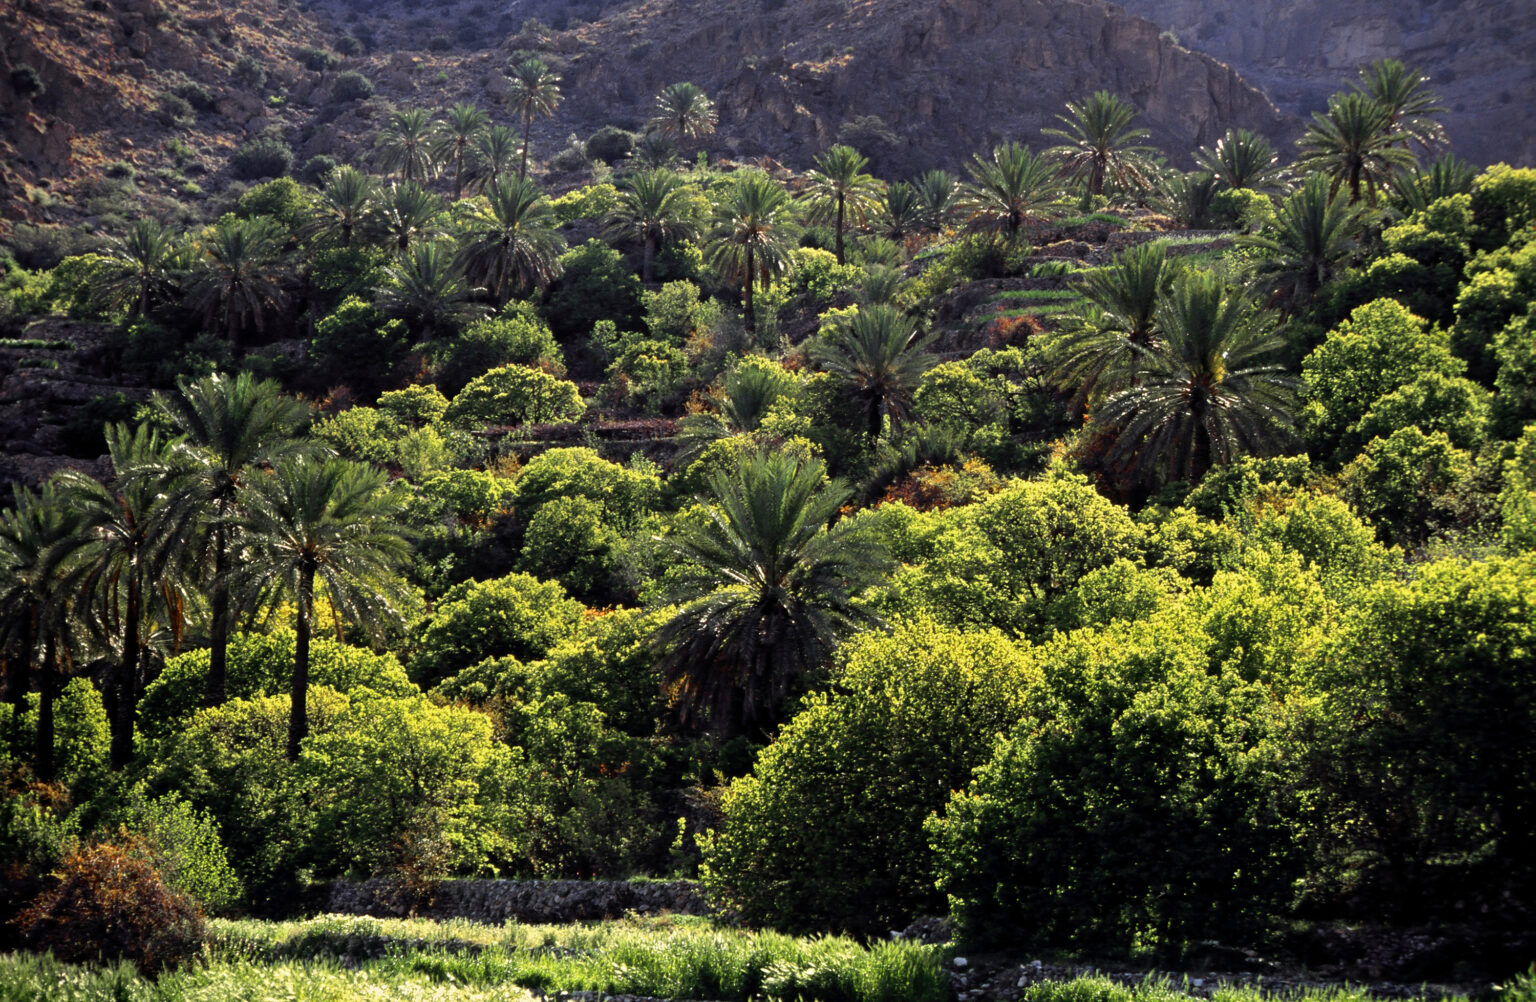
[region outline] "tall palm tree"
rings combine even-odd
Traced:
[[[502,181],[489,190],[487,205],[472,210],[461,234],[460,263],[470,279],[485,286],[498,303],[503,303],[514,293],[543,287],[559,275],[561,270],[559,256],[565,248],[565,241],[558,231],[558,220],[550,201],[535,182],[522,177],[515,181]]]
[[[916,188],[908,182],[896,182],[888,185],[878,207],[877,226],[880,234],[893,240],[901,241],[923,228],[925,211],[923,202]]]
[[[512,69],[510,75],[512,107],[523,121],[522,151],[518,177],[520,181],[526,178],[532,120],[536,117],[548,117],[554,114],[561,101],[560,77],[552,72],[543,61],[534,56],[519,61]]]
[[[703,90],[691,82],[678,82],[665,87],[656,98],[653,114],[648,123],[649,130],[671,140],[696,139],[714,132],[718,117],[715,106]]]
[[[511,129],[501,125],[492,125],[477,135],[472,145],[470,166],[467,178],[470,187],[478,192],[494,186],[499,181],[511,174],[514,162],[520,153],[521,147],[516,134]]]
[[[0,652],[9,650],[12,656],[5,659],[11,698],[19,707],[34,680],[39,697],[34,759],[37,778],[46,784],[54,779],[54,701],[57,689],[57,666],[60,653],[70,645],[70,596],[60,569],[60,556],[68,551],[79,530],[80,514],[62,500],[51,483],[38,492],[15,488],[12,509],[0,510]]]
[[[839,144],[831,147],[815,159],[816,167],[806,174],[807,185],[803,197],[810,207],[809,220],[814,223],[832,222],[834,228],[836,261],[839,265],[845,263],[844,234],[848,222],[863,225],[878,205],[881,183],[863,170],[870,161],[850,146]]]
[[[403,253],[408,251],[416,240],[434,238],[443,232],[442,221],[444,207],[442,199],[413,181],[392,184],[377,193],[373,207],[373,215],[380,234],[392,243],[394,250]]]
[[[472,103],[461,102],[449,109],[446,119],[438,124],[435,131],[436,142],[433,154],[437,162],[453,164],[453,200],[461,198],[464,185],[466,162],[471,156],[474,144],[489,124],[489,116]]]
[[[373,178],[350,166],[342,165],[330,172],[325,179],[314,207],[314,217],[304,231],[306,236],[318,236],[333,240],[341,246],[350,248],[356,240],[362,238],[373,221],[375,212],[376,183]]]
[[[1117,391],[1133,384],[1149,353],[1159,348],[1158,311],[1180,269],[1162,242],[1151,242],[1127,248],[1106,266],[1086,273],[1075,286],[1091,307],[1076,319],[1060,343],[1055,370],[1056,383],[1074,392],[1074,407],[1080,407],[1098,391]]]
[[[1140,144],[1150,136],[1146,129],[1132,128],[1131,123],[1139,113],[1136,108],[1107,90],[1099,90],[1083,101],[1066,103],[1068,114],[1056,116],[1067,128],[1042,130],[1044,134],[1063,140],[1062,144],[1047,150],[1045,156],[1059,164],[1065,177],[1086,182],[1090,195],[1102,195],[1107,181],[1124,190],[1145,189],[1151,185],[1151,147]]]
[[[968,169],[973,181],[963,189],[959,206],[970,215],[966,227],[973,231],[1001,232],[1014,241],[1026,225],[1039,224],[1062,205],[1062,193],[1056,172],[1044,158],[1035,156],[1024,146],[1010,142],[994,148],[990,161],[974,155]]]
[[[925,172],[916,179],[914,186],[923,207],[923,224],[926,229],[935,232],[942,232],[955,218],[960,209],[962,190],[959,178],[951,172],[940,169],[932,169]]]
[[[718,272],[727,280],[740,284],[743,291],[744,320],[748,336],[756,333],[754,286],[760,281],[765,287],[772,276],[783,272],[788,267],[790,243],[788,232],[790,198],[784,188],[765,174],[757,171],[742,171],[737,174],[715,208],[713,229],[710,235],[710,258]]]
[[[181,435],[179,464],[181,475],[169,501],[182,515],[174,521],[191,528],[191,551],[199,557],[210,602],[210,671],[206,682],[205,703],[218,706],[226,699],[227,649],[231,623],[231,556],[236,549],[240,498],[252,471],[309,448],[297,438],[309,415],[301,402],[285,396],[276,380],[257,380],[246,371],[235,376],[215,374],[195,380],[181,379],[174,394],[155,394],[154,409]]]
[[[1245,188],[1271,194],[1281,191],[1284,186],[1284,174],[1278,163],[1279,159],[1277,151],[1265,137],[1246,129],[1230,129],[1211,147],[1202,147],[1195,153],[1195,161],[1200,168],[1212,175],[1225,187],[1233,189]]]
[[[817,364],[848,384],[852,393],[862,404],[866,417],[865,433],[871,447],[878,439],[888,417],[894,427],[909,419],[912,398],[921,377],[937,360],[925,350],[934,336],[919,337],[915,322],[893,306],[877,304],[859,309],[826,340],[813,344],[810,354]]]
[[[1370,97],[1387,110],[1389,133],[1401,144],[1414,143],[1426,149],[1446,144],[1445,128],[1433,117],[1448,111],[1437,95],[1428,89],[1429,78],[1396,59],[1380,59],[1360,68],[1358,82],[1354,85],[1357,91]]]
[[[435,128],[429,115],[424,109],[412,108],[394,112],[379,137],[377,153],[380,168],[387,172],[399,169],[401,181],[423,183],[429,182],[436,173],[437,165],[433,143]]]
[[[638,240],[642,246],[641,280],[648,285],[652,280],[654,255],[661,245],[672,240],[691,239],[697,236],[699,227],[681,177],[673,171],[663,168],[636,172],[628,176],[620,190],[619,201],[608,217],[606,229],[609,240]]]
[[[1363,188],[1371,205],[1375,205],[1378,189],[1390,183],[1394,170],[1412,168],[1416,160],[1409,151],[1398,145],[1392,126],[1391,111],[1367,93],[1334,94],[1330,99],[1327,113],[1314,112],[1311,123],[1297,144],[1300,154],[1297,163],[1298,170],[1321,173],[1330,179],[1332,192],[1347,184],[1352,204],[1361,201]]]
[[[455,330],[465,322],[486,312],[487,306],[472,301],[474,291],[465,280],[462,269],[450,247],[440,242],[418,242],[385,271],[388,282],[378,290],[378,303],[385,313],[406,320],[417,337],[424,340]]]
[[[279,228],[266,217],[247,219],[224,217],[210,230],[200,244],[201,258],[199,272],[192,285],[187,303],[224,334],[233,347],[241,347],[245,330],[264,331],[270,314],[283,308],[288,301],[281,282],[285,274],[279,260],[280,238]]]
[[[1274,318],[1209,272],[1184,272],[1161,301],[1156,318],[1162,340],[1146,354],[1137,383],[1109,398],[1095,416],[1099,423],[1119,430],[1111,453],[1145,478],[1159,472],[1169,477],[1195,481],[1212,466],[1229,462],[1242,452],[1270,454],[1289,439],[1296,380],[1272,359],[1283,349],[1284,339],[1275,333]]]
[[[1261,254],[1254,266],[1255,279],[1269,290],[1271,303],[1279,305],[1286,316],[1306,307],[1355,249],[1355,233],[1360,220],[1342,192],[1331,191],[1327,178],[1320,175],[1313,177],[1281,204],[1274,219],[1257,234],[1238,238],[1239,245],[1256,249]]]
[[[874,619],[853,598],[887,571],[890,563],[878,541],[851,534],[847,522],[833,522],[850,491],[839,481],[825,482],[822,462],[777,453],[746,458],[735,471],[717,473],[709,481],[714,500],[704,503],[705,520],[669,541],[683,562],[666,598],[679,608],[656,635],[663,670],[682,724],[728,734],[769,723],[777,716],[794,681],[822,666],[839,641]]]
[[[409,593],[398,571],[410,557],[410,530],[400,522],[403,506],[401,493],[386,489],[386,476],[378,470],[341,459],[301,457],[280,460],[272,474],[254,479],[244,526],[247,546],[242,555],[241,586],[265,604],[288,598],[294,601],[296,638],[287,754],[294,761],[308,732],[307,701],[310,641],[314,622],[317,581],[322,585],[336,615],[377,634],[389,621],[399,621]]]
[[[144,679],[145,658],[155,639],[154,616],[158,609],[178,635],[183,604],[176,559],[181,551],[169,497],[177,469],[176,445],[145,423],[131,429],[118,423],[104,429],[113,474],[106,485],[78,471],[66,470],[55,476],[61,499],[79,518],[78,530],[62,561],[81,598],[81,610],[111,654],[109,689],[115,698],[110,717],[110,759],[113,769],[125,768],[134,758],[134,725],[137,702]]]
[[[128,306],[132,316],[145,317],[154,303],[172,298],[177,285],[177,276],[182,259],[179,238],[151,217],[136,220],[125,236],[110,243],[106,255],[111,263],[104,271],[98,287],[99,298],[110,307]]]

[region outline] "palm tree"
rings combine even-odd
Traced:
[[[13,649],[16,658],[7,660],[7,678],[13,703],[22,704],[31,679],[35,679],[39,700],[34,759],[37,778],[46,784],[54,779],[54,700],[57,687],[57,665],[61,648],[69,647],[69,596],[60,567],[60,555],[66,552],[79,531],[79,514],[60,499],[52,483],[37,493],[15,487],[12,509],[0,511],[0,610],[0,650]]]
[[[403,508],[401,493],[386,489],[386,476],[378,470],[341,459],[301,457],[280,460],[272,474],[254,478],[244,528],[246,547],[242,553],[241,586],[265,604],[289,597],[294,601],[296,638],[287,754],[294,761],[308,732],[307,701],[310,641],[314,622],[317,581],[322,584],[335,614],[377,634],[387,622],[399,622],[410,591],[397,573],[410,556],[409,530],[399,521]]]
[[[433,155],[438,162],[453,163],[453,200],[459,200],[464,186],[466,161],[471,155],[474,144],[489,123],[489,116],[472,103],[462,102],[453,106],[449,111],[446,119],[437,125],[435,134],[436,142]]]
[[[691,82],[679,82],[666,87],[657,97],[654,112],[648,123],[649,130],[671,140],[696,139],[714,132],[718,119],[716,108],[703,90]]]
[[[742,285],[745,327],[749,336],[755,335],[754,285],[759,281],[766,286],[772,276],[783,272],[788,267],[790,243],[786,231],[790,199],[784,187],[758,171],[744,171],[737,174],[715,208],[710,253],[711,261],[724,279]]]
[[[1089,194],[1102,196],[1107,180],[1123,190],[1150,187],[1152,147],[1139,144],[1149,136],[1147,130],[1131,127],[1131,122],[1139,113],[1135,107],[1106,90],[1099,90],[1081,102],[1067,102],[1068,115],[1057,115],[1066,129],[1045,129],[1042,133],[1064,140],[1063,144],[1047,150],[1044,156],[1059,163],[1063,174],[1071,179],[1086,181]]]
[[[196,380],[180,379],[175,395],[155,394],[154,409],[181,435],[179,465],[182,473],[170,503],[182,513],[177,522],[197,526],[197,538],[190,548],[202,558],[210,602],[210,669],[205,692],[206,705],[220,705],[226,698],[227,645],[231,626],[230,559],[235,549],[240,499],[251,472],[308,448],[297,437],[308,418],[307,409],[297,400],[284,396],[277,381],[258,381],[248,371],[232,377],[216,373]]]
[[[937,361],[925,350],[934,335],[919,338],[914,321],[890,305],[875,304],[857,311],[826,340],[812,345],[811,358],[825,370],[849,384],[853,395],[862,403],[866,418],[865,434],[871,447],[878,439],[888,417],[893,427],[910,418],[910,406],[920,378]]]
[[[468,177],[469,184],[478,192],[493,186],[506,175],[511,173],[513,162],[518,156],[521,148],[516,135],[513,131],[502,125],[492,125],[476,136],[472,149],[472,159]]]
[[[200,272],[193,283],[187,301],[189,306],[203,314],[207,322],[215,324],[237,349],[242,345],[244,332],[248,327],[264,332],[269,314],[285,307],[287,298],[280,282],[284,274],[278,259],[280,242],[279,228],[266,217],[247,219],[225,217],[208,232],[200,246],[202,260]]]
[[[1361,201],[1363,186],[1374,206],[1379,188],[1390,183],[1394,170],[1411,168],[1416,163],[1413,155],[1399,145],[1392,126],[1391,111],[1366,93],[1350,93],[1331,96],[1327,114],[1315,112],[1305,134],[1297,143],[1300,153],[1297,163],[1298,170],[1319,172],[1331,180],[1331,192],[1348,185],[1351,204]]]
[[[698,223],[681,177],[674,172],[663,168],[636,172],[625,179],[618,202],[608,217],[606,229],[609,240],[636,239],[642,244],[641,280],[647,284],[651,283],[654,256],[659,247],[668,241],[695,238],[698,233]]]
[[[923,209],[923,226],[934,232],[942,232],[954,219],[960,208],[962,189],[958,177],[950,172],[942,169],[932,169],[923,173],[916,181],[914,185]]]
[[[544,287],[562,272],[559,257],[565,246],[565,240],[558,232],[558,220],[549,200],[535,182],[521,177],[515,181],[498,182],[490,191],[487,206],[473,209],[461,235],[460,263],[471,280],[486,286],[497,303],[504,303],[512,293]]]
[[[366,232],[373,220],[375,211],[376,184],[373,178],[350,166],[344,165],[336,168],[327,175],[315,204],[315,216],[305,229],[306,236],[322,236],[333,239],[343,247],[350,248],[355,240]]]
[[[442,199],[411,180],[400,184],[393,183],[378,193],[374,203],[373,214],[381,235],[392,242],[394,249],[401,253],[408,251],[416,240],[434,238],[442,232],[441,222],[444,210]]]
[[[1228,462],[1243,452],[1269,454],[1289,438],[1296,380],[1271,359],[1283,349],[1284,339],[1275,333],[1273,318],[1211,272],[1184,272],[1159,304],[1156,321],[1163,339],[1144,356],[1137,384],[1110,397],[1095,416],[1099,423],[1119,430],[1111,453],[1143,477],[1161,471],[1166,477],[1196,481],[1212,466]]]
[[[719,389],[711,391],[709,399],[715,410],[690,414],[681,419],[680,438],[683,444],[679,458],[683,460],[694,458],[714,441],[738,434],[747,434],[757,431],[775,402],[792,391],[795,382],[787,373],[766,366],[739,364],[727,374]]]
[[[548,117],[553,115],[561,100],[560,77],[549,70],[545,63],[536,57],[529,57],[517,63],[510,73],[512,106],[523,122],[522,153],[518,176],[520,181],[526,178],[532,120],[536,117]]]
[[[960,207],[969,213],[967,228],[973,231],[1002,232],[1012,242],[1027,224],[1037,224],[1062,205],[1062,195],[1056,173],[1043,157],[1036,157],[1024,146],[1010,142],[994,148],[991,159],[986,160],[974,155],[968,169],[973,181],[964,188],[959,203]]]
[[[1195,153],[1196,164],[1227,188],[1236,189],[1244,188],[1271,194],[1282,191],[1284,184],[1277,151],[1265,137],[1246,129],[1229,129],[1216,143],[1214,147],[1203,147]]]
[[[1414,143],[1426,149],[1446,144],[1444,127],[1432,117],[1448,111],[1437,95],[1428,89],[1429,78],[1396,59],[1381,59],[1360,68],[1358,82],[1354,85],[1357,91],[1370,97],[1388,111],[1388,131],[1401,144]]]
[[[1152,203],[1162,212],[1174,218],[1181,227],[1188,229],[1205,229],[1211,226],[1215,209],[1215,197],[1219,190],[1219,180],[1212,174],[1198,171],[1186,173],[1172,169],[1161,180]]]
[[[181,262],[180,243],[177,237],[152,218],[144,218],[136,221],[125,236],[112,242],[106,252],[111,264],[104,271],[97,291],[100,299],[113,308],[130,305],[131,316],[146,317],[153,303],[171,298],[176,290],[178,266]]]
[[[413,108],[393,113],[378,141],[378,158],[380,167],[386,172],[399,169],[402,182],[426,183],[436,174],[437,162],[434,153],[434,128],[431,118],[425,110]]]
[[[639,138],[631,154],[631,162],[640,168],[653,170],[670,167],[677,158],[677,149],[668,137],[654,132],[647,132]]]
[[[888,185],[879,206],[877,227],[879,232],[890,239],[900,241],[921,229],[924,225],[925,209],[923,201],[915,187],[907,182],[896,182]]]
[[[156,607],[165,613],[173,631],[179,635],[183,601],[175,561],[180,551],[168,494],[176,473],[176,442],[165,439],[147,423],[132,429],[117,423],[104,429],[113,474],[107,485],[73,469],[56,475],[61,500],[79,520],[78,529],[61,561],[82,599],[82,612],[112,654],[109,687],[115,699],[110,718],[110,759],[113,769],[125,768],[134,758],[134,722],[138,697],[143,681],[145,656],[155,640],[152,613]]]
[[[1391,184],[1398,207],[1407,212],[1423,211],[1436,200],[1454,195],[1471,193],[1477,173],[1476,168],[1452,154],[1446,154],[1425,168],[1417,166],[1409,171],[1398,171]]]
[[[839,641],[875,619],[852,600],[887,571],[890,563],[878,541],[850,533],[847,522],[832,523],[850,491],[839,481],[825,482],[822,462],[775,453],[745,458],[735,471],[718,473],[709,480],[714,500],[704,504],[705,521],[684,530],[669,542],[683,562],[666,598],[679,608],[656,635],[669,692],[683,724],[728,734],[767,724],[777,716],[794,681],[822,666]]]
[[[1360,219],[1342,193],[1330,190],[1327,178],[1315,175],[1281,204],[1272,223],[1267,224],[1257,235],[1238,237],[1238,245],[1257,249],[1261,255],[1254,267],[1256,279],[1270,291],[1270,302],[1279,305],[1286,316],[1308,305],[1355,248],[1354,233]]]
[[[1076,286],[1091,308],[1076,320],[1060,343],[1054,378],[1059,385],[1074,391],[1074,408],[1082,406],[1097,391],[1117,391],[1134,383],[1148,355],[1160,346],[1158,311],[1180,269],[1162,242],[1151,242],[1127,248],[1106,266],[1086,273]]]
[[[838,264],[844,264],[844,232],[849,221],[862,226],[877,205],[881,186],[879,181],[863,170],[870,161],[850,146],[838,144],[831,147],[815,159],[816,167],[806,174],[807,186],[803,197],[810,207],[808,221],[815,223],[831,222],[834,226],[836,259]]]
[[[428,340],[440,333],[455,330],[465,322],[486,312],[488,307],[471,301],[474,291],[464,279],[462,270],[451,249],[441,242],[419,242],[401,256],[394,266],[384,269],[389,282],[378,290],[378,304],[385,313],[407,320],[418,339]]]

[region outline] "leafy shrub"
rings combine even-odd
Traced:
[[[331,100],[335,103],[345,103],[369,99],[374,93],[374,86],[369,78],[359,71],[343,71],[333,80],[331,88]]]
[[[482,529],[512,510],[515,493],[514,481],[488,472],[472,470],[453,470],[431,478],[421,485],[421,496],[431,506],[454,518],[461,524]]]
[[[586,140],[585,149],[587,156],[595,160],[600,160],[611,165],[628,157],[634,148],[637,136],[633,133],[612,125],[603,125]]]
[[[310,353],[313,363],[328,382],[348,383],[365,392],[388,383],[397,367],[404,361],[410,349],[411,338],[404,321],[386,317],[374,304],[354,295],[345,298],[330,312],[316,322]]]
[[[583,606],[569,598],[559,583],[539,581],[525,574],[514,573],[496,580],[463,582],[450,588],[439,601],[432,616],[420,631],[417,649],[410,661],[410,676],[423,688],[429,688],[440,680],[488,658],[511,656],[525,662],[540,659],[559,642],[574,635],[582,616]]]
[[[247,53],[241,55],[236,61],[232,70],[234,76],[245,83],[250,89],[258,91],[264,89],[267,79],[267,71],[258,58],[251,54]]]
[[[46,91],[44,83],[36,68],[27,64],[19,64],[12,69],[9,77],[12,88],[24,98],[35,99],[42,97]]]
[[[620,330],[633,330],[639,328],[641,317],[641,287],[638,277],[625,266],[621,253],[601,241],[592,240],[561,255],[563,274],[551,289],[545,313],[555,334],[563,341],[588,335],[597,321],[612,320]]]
[[[556,498],[540,507],[528,522],[517,569],[537,577],[556,580],[576,597],[590,604],[603,604],[613,591],[614,551],[620,539],[608,522],[608,514],[601,504],[580,496]]]
[[[203,112],[213,111],[215,107],[215,98],[204,86],[194,80],[186,79],[177,84],[173,89],[173,93],[185,100],[198,111]]]
[[[104,957],[130,959],[152,974],[189,962],[201,948],[208,934],[194,901],[168,887],[162,877],[130,847],[100,844],[67,855],[61,863],[57,883],[18,916],[17,922],[31,949],[48,950],[65,961],[78,962]]]
[[[242,144],[232,155],[230,161],[235,176],[243,180],[257,180],[285,175],[291,169],[294,157],[291,148],[280,139],[272,137],[259,137]]]
[[[343,56],[358,56],[364,52],[364,46],[360,39],[353,35],[345,34],[338,37],[334,46],[335,50]]]
[[[660,506],[661,480],[653,473],[631,469],[601,458],[593,449],[578,447],[550,449],[531,459],[518,475],[516,499],[519,511],[524,519],[530,519],[545,505],[561,497],[581,497],[602,505],[610,514],[611,524],[625,531],[635,528],[644,516]]]
[[[541,369],[557,376],[565,374],[562,352],[549,328],[529,304],[511,303],[497,316],[476,321],[454,337],[440,340],[434,346],[438,380],[448,393],[456,394],[471,380],[498,366],[514,364]]]
[[[377,408],[406,426],[418,428],[433,424],[441,420],[448,406],[448,399],[433,384],[414,384],[399,390],[389,391],[381,394],[376,403]]]
[[[137,791],[121,823],[132,838],[131,847],[153,866],[171,890],[187,896],[204,908],[218,909],[233,903],[240,895],[240,883],[230,865],[216,824],[206,812],[198,811],[174,793],[150,800]]]
[[[314,71],[324,71],[335,68],[340,62],[340,58],[334,53],[314,47],[306,46],[297,50],[294,54],[294,58],[307,69]]]
[[[295,177],[307,184],[314,187],[320,187],[331,173],[339,165],[339,161],[334,157],[324,154],[320,154],[311,157],[300,166],[295,173]]]
[[[176,93],[167,92],[159,95],[156,102],[157,116],[161,123],[168,126],[185,127],[194,123],[196,114],[192,104]]]
[[[446,421],[464,427],[529,424],[578,419],[586,409],[575,385],[526,366],[513,364],[500,366],[473,379],[453,399],[445,416]]]

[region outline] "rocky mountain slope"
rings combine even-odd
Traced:
[[[1121,6],[1170,30],[1186,45],[1229,63],[1247,79],[1263,87],[1281,108],[1301,115],[1325,106],[1327,97],[1363,63],[1386,57],[1399,58],[1427,73],[1449,110],[1443,120],[1458,155],[1473,161],[1536,164],[1536,131],[1530,128],[1531,109],[1536,100],[1536,7],[1530,0],[1407,0],[1395,4],[1364,0],[1254,0],[1236,5],[1205,0],[1119,0]]]

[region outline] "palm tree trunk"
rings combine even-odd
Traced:
[[[642,267],[642,283],[648,285],[652,282],[653,260],[656,242],[655,237],[648,233],[645,238],[643,246]]]
[[[531,130],[531,113],[525,117],[525,126],[523,136],[523,140],[519,173],[519,181],[525,180],[529,150],[529,146]]]
[[[460,199],[462,191],[462,175],[463,153],[462,147],[458,147],[456,152],[455,161],[455,172],[454,177],[453,196],[455,201]]]
[[[36,771],[39,780],[44,783],[52,783],[55,777],[55,718],[54,714],[55,688],[55,674],[53,665],[56,654],[54,637],[50,634],[46,642],[44,656],[38,672],[39,706],[35,751]]]
[[[844,262],[845,199],[843,195],[838,194],[835,239],[835,254],[837,263],[840,267]]]
[[[214,578],[211,591],[210,668],[205,690],[204,702],[205,706],[217,706],[226,701],[227,677],[227,653],[229,630],[229,593],[226,579],[227,567],[227,549],[224,528],[221,524],[214,529]]]
[[[17,663],[16,672],[14,676],[7,672],[8,689],[7,698],[14,708],[13,720],[19,721],[26,707],[26,697],[30,688],[40,611],[34,605],[28,612],[24,622],[21,653]]]
[[[754,270],[755,263],[753,250],[749,245],[746,249],[746,277],[743,294],[744,310],[744,323],[747,336],[755,338],[756,333],[756,320],[754,308],[753,289],[755,279]]]
[[[110,762],[112,770],[121,770],[131,763],[134,757],[134,727],[140,652],[139,626],[141,599],[141,585],[136,567],[130,568],[122,652],[114,681],[116,701],[110,723]]]
[[[297,613],[295,655],[291,692],[291,708],[287,755],[289,761],[296,761],[299,755],[301,743],[308,736],[309,730],[307,715],[307,694],[309,667],[309,653],[312,623],[314,580],[314,569],[307,568],[301,571]]]

